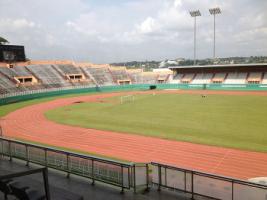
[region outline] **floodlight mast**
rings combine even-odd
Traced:
[[[192,18],[193,16],[194,18],[194,65],[196,65],[196,17],[201,16],[201,14],[199,10],[194,10],[196,11],[189,11],[189,12]]]
[[[213,49],[213,57],[215,61],[216,51],[216,45],[215,47],[216,43],[216,32],[215,30],[216,26],[216,22],[215,18],[216,20],[215,16],[218,14],[221,14],[221,11],[219,7],[214,8],[210,9],[209,10],[210,14],[214,16],[214,35],[213,40],[214,38]]]

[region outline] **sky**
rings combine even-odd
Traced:
[[[267,0],[0,0],[0,35],[8,40],[12,44],[24,45],[26,49],[26,56],[33,60],[60,60],[65,59],[79,61],[87,61],[95,63],[107,63],[116,62],[154,60],[158,61],[167,59],[184,58],[193,58],[193,19],[189,14],[188,10],[200,10],[201,16],[197,18],[197,59],[209,58],[213,56],[213,18],[209,13],[208,8],[221,7],[222,14],[216,16],[216,57],[245,56],[267,56]]]

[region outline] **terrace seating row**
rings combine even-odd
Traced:
[[[195,84],[206,84],[211,82],[213,75],[212,73],[205,73],[207,74],[202,73],[204,74],[197,74],[193,80],[192,83]]]
[[[131,81],[133,84],[140,83],[141,83],[142,79],[142,70],[128,70],[127,73],[128,71],[128,75],[131,80]]]
[[[41,80],[44,85],[49,86],[54,85],[52,86],[60,87],[64,87],[71,86],[71,84],[67,82],[59,75],[55,69],[54,69],[49,65],[30,65],[26,67],[34,74],[35,78],[36,77],[40,80]]]
[[[10,78],[12,79],[13,77],[20,76],[29,76],[31,75],[29,71],[26,71],[28,70],[24,67],[23,67],[16,66],[12,68],[0,67],[0,72],[4,74]]]
[[[125,67],[118,67],[118,68],[106,66],[100,66],[82,65],[79,67],[70,63],[62,64],[45,64],[39,65],[17,66],[11,68],[5,67],[0,67],[0,94],[4,94],[20,92],[43,89],[58,88],[76,86],[86,86],[124,84],[136,84],[140,83],[149,84],[164,83],[169,81],[170,74],[161,72],[144,72],[140,69],[127,70]],[[171,83],[182,83],[203,84],[214,83],[235,84],[258,83],[267,84],[267,72],[230,72],[208,73],[186,73],[182,72],[175,75],[171,81]]]
[[[262,84],[267,84],[267,72],[265,72],[265,73],[262,80]]]
[[[158,75],[156,73],[150,72],[143,72],[142,75],[142,82],[140,83],[149,84],[153,84],[157,83],[157,79]]]
[[[103,67],[90,67],[84,66],[86,67],[82,67],[82,68],[86,74],[86,75],[90,77],[91,76],[93,77],[98,85],[111,85],[113,84],[113,80],[111,75],[108,69],[109,68]]]
[[[127,75],[126,69],[111,69],[110,71],[114,81],[116,83],[120,80],[129,80],[128,73]]]
[[[0,73],[0,94],[4,94],[16,92],[21,91],[20,89],[15,86],[17,85],[5,76]],[[22,90],[23,92],[23,89]]]
[[[172,83],[183,83],[202,84],[214,83],[235,84],[257,83],[267,84],[267,72],[263,73],[264,72],[249,72],[251,73],[243,72],[231,72],[227,73],[196,73],[198,74],[190,73],[179,73],[175,75],[172,81]]]
[[[80,68],[78,67],[73,66],[75,65],[53,65],[54,67],[55,68],[63,74],[80,74],[82,73]]]
[[[228,73],[228,74],[227,78],[226,78],[224,83],[229,84],[244,84],[246,83],[247,73],[243,72],[239,73],[235,72],[230,72],[232,73]]]

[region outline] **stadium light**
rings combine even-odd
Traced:
[[[196,11],[189,11],[189,12],[192,18],[193,16],[194,18],[194,65],[196,65],[196,17],[201,16],[201,14],[199,10],[194,10]]]
[[[215,55],[216,51],[215,45],[216,39],[215,41],[216,37],[215,39],[216,35],[215,28],[215,21],[216,23],[215,17],[217,14],[221,14],[221,11],[219,7],[215,7],[217,8],[213,8],[209,9],[210,14],[214,16],[214,36],[213,40],[214,38],[213,51],[213,57],[215,61],[215,56],[216,54]]]

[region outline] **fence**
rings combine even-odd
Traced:
[[[0,138],[0,153],[4,156],[8,156],[10,159],[15,158],[23,160],[27,162],[27,166],[30,163],[40,164],[40,165],[66,172],[69,174],[73,174],[92,179],[92,185],[96,181],[98,181],[112,185],[116,186],[121,187],[122,192],[126,189],[130,189],[132,186],[136,192],[136,188],[144,186],[143,177],[139,175],[147,172],[147,168],[141,167],[147,165],[138,165],[138,170],[135,175],[136,166],[130,162],[130,164],[96,157],[79,154],[74,153],[32,144],[8,139],[4,138]]]
[[[132,84],[130,85],[121,85],[99,86],[93,86],[89,85],[81,86],[76,86],[57,88],[42,89],[36,90],[18,92],[5,94],[0,94],[0,105],[22,101],[36,98],[56,96],[68,94],[73,94],[93,92],[107,92],[131,90],[147,90],[150,88],[151,84]],[[153,85],[157,86],[157,89],[196,89],[200,90],[204,88],[208,90],[248,90],[267,91],[267,84],[153,84]]]
[[[126,163],[90,156],[75,153],[42,146],[18,141],[0,137],[0,154],[9,157],[10,159],[15,158],[23,160],[28,164],[33,163],[66,172],[68,175],[73,174],[92,179],[92,185],[97,181],[120,187],[122,192],[126,189],[130,189],[133,188],[135,192],[149,188],[149,184],[157,185],[158,189],[167,188],[183,192],[192,195],[192,198],[199,196],[206,197],[211,199],[230,200],[267,200],[267,186],[221,176],[165,165],[158,163],[151,163],[151,169],[148,163]]]
[[[198,196],[207,197],[212,199],[229,200],[267,200],[267,186],[262,185],[239,180],[205,173],[184,169],[174,167],[157,163],[151,163],[152,167],[152,183],[158,186],[159,191],[163,187],[191,194],[194,200],[194,196]]]

